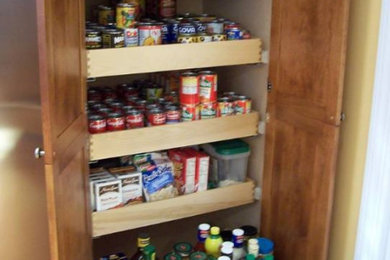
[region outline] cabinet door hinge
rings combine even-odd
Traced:
[[[340,120],[341,122],[345,121],[346,117],[345,113],[343,111],[340,116]]]
[[[271,81],[268,80],[267,87],[267,91],[270,92],[272,91],[273,86],[271,82]]]

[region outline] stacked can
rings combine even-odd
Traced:
[[[185,72],[181,74],[180,81],[180,100],[182,111],[182,121],[191,121],[198,120],[199,118],[199,77],[197,73],[193,72]]]
[[[251,112],[252,102],[252,101],[249,97],[242,95],[238,95],[234,92],[226,92],[222,95],[224,96],[218,100],[218,116],[226,116],[236,114],[247,114]]]
[[[199,74],[199,82],[200,114],[200,119],[204,119],[215,118],[217,115],[217,73],[210,71],[200,71]]]
[[[116,27],[123,30],[124,43],[124,47],[133,47],[138,45],[138,29],[136,28],[136,24],[135,19],[137,14],[136,13],[137,10],[136,5],[129,3],[118,3],[116,9]]]

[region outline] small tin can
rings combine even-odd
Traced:
[[[102,90],[103,98],[104,100],[111,99],[116,99],[117,97],[117,95],[113,88],[108,87],[104,87]]]
[[[181,118],[181,112],[179,107],[175,105],[169,105],[165,107],[166,113],[166,123],[168,124],[172,124],[180,122]]]
[[[214,15],[207,14],[203,13],[205,14],[201,14],[197,17],[196,17],[199,21],[204,22],[210,22],[215,20],[216,18],[216,16]]]
[[[88,108],[91,109],[92,109],[92,107],[96,104],[100,103],[100,101],[96,100],[88,100],[87,103]]]
[[[170,42],[169,28],[168,23],[163,23],[162,26],[161,30],[162,44],[169,44]]]
[[[197,20],[196,20],[192,22],[195,27],[196,31],[197,34],[201,33],[205,33],[207,28],[207,24]]]
[[[193,252],[190,256],[190,260],[207,260],[208,258],[206,253],[199,251],[195,252]]]
[[[164,111],[159,108],[154,108],[150,110],[147,115],[148,119],[148,125],[151,126],[155,126],[162,125],[166,123],[166,115]]]
[[[242,32],[239,25],[233,22],[231,22],[225,25],[225,32],[227,36],[227,40],[238,40],[242,39]]]
[[[210,103],[204,103],[200,104],[200,119],[208,119],[215,118],[217,115],[217,102],[214,102]]]
[[[178,242],[180,243],[176,243],[173,248],[175,253],[176,253],[181,256],[182,260],[189,260],[189,257],[192,252],[193,248],[191,244],[186,242]]]
[[[136,97],[138,96],[138,92],[137,88],[136,88],[132,86],[128,85],[122,88],[123,93],[122,95],[127,99],[129,97]]]
[[[195,41],[199,43],[204,42],[212,42],[213,40],[213,36],[211,35],[206,34],[208,33],[201,33],[197,35],[196,38],[197,40]]]
[[[185,72],[181,74],[180,95],[180,100],[181,104],[190,105],[197,105],[199,102],[199,77],[197,73],[191,72]]]
[[[166,100],[171,102],[174,103],[178,103],[178,93],[175,91],[170,91],[165,97]]]
[[[107,106],[105,104],[101,103],[96,103],[92,105],[91,108],[92,110],[97,111],[98,111],[102,108],[106,108]]]
[[[134,4],[126,3],[118,3],[116,9],[116,24],[117,28],[122,28],[122,29],[134,27],[135,22],[136,8]]]
[[[207,24],[207,33],[212,34],[223,34],[224,32],[224,23],[220,21],[216,20],[214,20],[208,23]]]
[[[86,48],[89,49],[97,49],[102,48],[102,39],[101,32],[95,29],[86,29],[85,42],[86,40]]]
[[[128,96],[126,99],[126,104],[132,106],[136,106],[137,103],[140,99],[136,96]]]
[[[131,109],[126,111],[126,128],[129,129],[139,128],[144,127],[144,114],[139,111],[135,109]]]
[[[215,72],[209,71],[203,71],[199,72],[199,81],[200,91],[199,95],[201,104],[202,103],[209,103],[216,102],[217,100],[217,75]]]
[[[115,112],[110,108],[106,107],[103,107],[98,110],[99,115],[104,116],[102,117],[107,118],[109,113]]]
[[[125,113],[129,110],[135,109],[134,106],[128,105],[124,105],[122,108],[122,109]]]
[[[96,114],[92,114],[88,116],[88,125],[89,133],[93,134],[106,132],[106,121],[103,116]]]
[[[180,34],[178,38],[178,43],[195,43],[196,41],[196,36],[195,36],[188,34]]]
[[[124,30],[124,41],[125,47],[133,47],[138,46],[138,28],[127,28],[125,29]]]
[[[103,96],[101,92],[97,89],[93,88],[89,88],[87,92],[87,99],[90,101],[101,101],[103,100]]]
[[[226,34],[213,34],[212,37],[213,41],[226,41],[227,39]]]
[[[233,101],[228,97],[223,97],[218,99],[217,110],[217,117],[222,117],[229,116],[234,114],[234,101]]]
[[[122,111],[123,103],[120,101],[113,101],[115,102],[111,102],[109,105],[111,109],[115,112],[119,112],[120,113],[124,111]]]
[[[124,34],[122,30],[110,29],[108,29],[104,31],[103,32],[102,34],[103,48],[120,48],[124,47]]]
[[[136,109],[144,113],[146,110],[147,101],[145,100],[138,100],[136,103],[135,108],[136,106]]]
[[[109,131],[113,131],[124,130],[125,128],[125,121],[124,117],[121,113],[117,112],[111,112],[113,113],[109,113],[107,119],[107,130]]]
[[[180,255],[177,254],[173,252],[169,253],[164,256],[164,260],[182,260]],[[196,260],[195,258],[194,260]]]
[[[200,120],[199,119],[199,105],[184,105],[182,104],[181,106],[182,110],[182,114],[181,118],[183,122],[188,121]]]
[[[251,112],[251,106],[252,102],[251,99],[245,96],[238,96],[234,102],[234,108],[235,114],[247,114]]]
[[[179,35],[192,35],[192,36],[196,34],[196,29],[194,24],[189,22],[184,22],[179,24]]]
[[[178,40],[179,30],[179,26],[180,22],[175,20],[169,20],[168,24],[169,38],[169,42],[172,43],[176,43]]]
[[[100,5],[99,7],[98,16],[98,20],[99,24],[103,25],[107,25],[114,22],[115,16],[114,10],[112,7]]]
[[[157,45],[161,44],[162,40],[162,23],[161,23],[144,22],[139,24],[138,28],[139,38],[139,46]]]

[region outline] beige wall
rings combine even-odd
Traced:
[[[329,260],[353,260],[358,218],[359,212],[367,142],[374,76],[376,57],[381,0],[351,0],[350,25],[346,69],[345,90],[343,104],[343,110],[346,115],[346,119],[341,128],[340,150],[336,181],[335,200],[332,230],[331,231],[330,251]]]

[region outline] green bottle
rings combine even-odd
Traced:
[[[223,242],[223,241],[220,235],[220,228],[215,226],[210,228],[210,234],[207,238],[205,242],[205,249],[207,254],[217,258],[220,256],[220,248]]]
[[[152,245],[150,244],[145,247],[144,246],[143,252],[144,260],[155,260],[156,256],[155,258],[156,252],[155,247]]]

